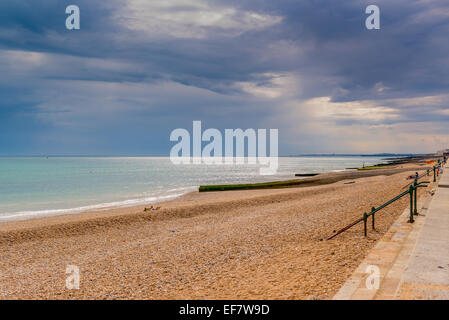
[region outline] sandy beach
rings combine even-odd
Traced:
[[[319,179],[313,178],[303,186],[280,189],[191,193],[175,200],[159,204],[161,210],[144,212],[143,206],[3,223],[0,224],[0,299],[328,299],[333,296],[375,244],[408,205],[408,197],[404,198],[383,210],[376,217],[376,231],[369,230],[368,238],[364,238],[361,223],[330,241],[324,240],[341,228],[358,218],[373,206],[379,205],[400,193],[408,182],[404,179],[419,169],[411,164],[395,169],[379,169],[365,172],[324,174]],[[80,290],[66,290],[66,265],[78,265],[80,272]],[[426,194],[423,188],[419,194]]]

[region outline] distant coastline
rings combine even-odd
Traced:
[[[355,153],[310,153],[311,154],[305,153],[306,154],[288,155],[279,155],[279,157],[346,157],[405,157],[426,156],[430,156],[435,154],[433,153],[375,153],[371,154]],[[10,155],[0,154],[0,158],[67,158],[168,158],[170,155],[126,155],[128,154],[120,155],[84,155],[80,154],[76,155],[47,155],[43,154],[37,155],[22,155],[14,154]]]
[[[328,154],[320,154],[316,153],[318,154],[303,154],[295,155],[283,156],[286,157],[406,157],[425,156],[432,155],[432,153],[386,153],[364,154],[334,154],[336,153]]]

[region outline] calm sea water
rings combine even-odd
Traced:
[[[278,173],[273,176],[260,176],[258,165],[223,166],[219,165],[173,165],[168,158],[150,157],[88,158],[84,157],[64,158],[55,157],[45,158],[25,158],[0,158],[0,221],[27,219],[36,217],[81,212],[87,210],[152,203],[176,197],[197,189],[199,185],[208,184],[261,182],[294,178],[295,173],[327,172],[365,165],[370,165],[382,162],[382,157],[290,157],[280,158]]]

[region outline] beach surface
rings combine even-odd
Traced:
[[[283,189],[251,190],[200,193],[194,192],[172,201],[161,203],[159,211],[145,211],[143,206],[3,223],[0,224],[0,299],[329,299],[336,293],[371,249],[408,205],[408,198],[404,197],[376,215],[376,230],[370,230],[367,238],[363,237],[362,223],[329,241],[325,240],[336,231],[360,217],[373,206],[378,206],[403,191],[408,181],[404,179],[419,169],[410,164],[397,169],[373,170],[365,173],[355,172],[352,176],[345,173],[324,174],[320,178],[324,181]],[[77,266],[80,272],[80,289],[66,289],[66,280],[71,274],[66,272],[68,266]]]

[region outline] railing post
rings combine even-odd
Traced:
[[[372,219],[372,229],[375,230],[375,214],[374,210],[375,212],[375,207],[372,207],[371,211]]]
[[[364,224],[364,236],[367,237],[367,213],[365,212],[363,216]]]
[[[417,206],[417,193],[418,187],[417,189],[418,182],[417,184],[417,179],[415,179],[414,184],[414,215],[418,215]]]
[[[415,222],[414,221],[413,214],[413,194],[414,188],[411,184],[409,188],[410,198],[410,217],[408,222],[411,223]]]

